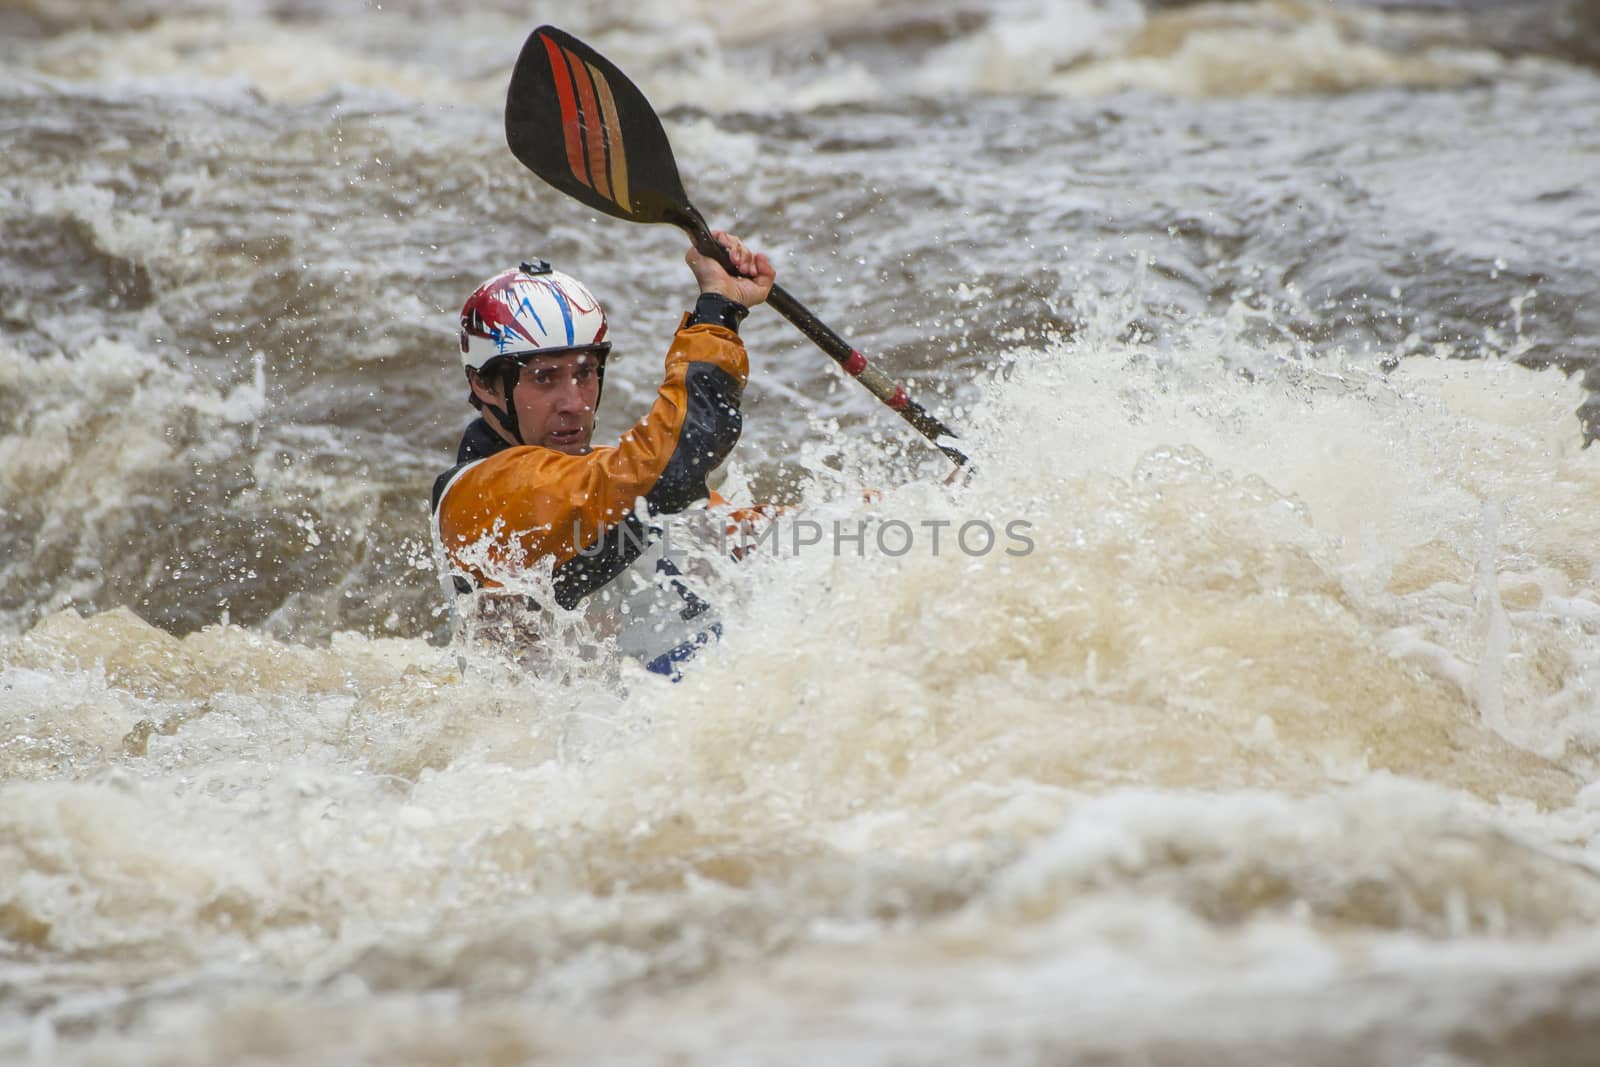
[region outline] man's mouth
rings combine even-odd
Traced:
[[[582,428],[573,428],[553,431],[546,437],[550,445],[561,446],[580,443],[583,436]]]

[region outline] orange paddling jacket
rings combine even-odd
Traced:
[[[745,346],[733,328],[686,317],[667,352],[664,378],[650,412],[621,437],[620,444],[573,456],[539,446],[510,446],[480,417],[466,428],[454,467],[439,476],[433,489],[433,529],[448,584],[458,593],[498,587],[519,571],[551,559],[554,599],[565,610],[610,587],[639,587],[637,582],[616,582],[625,573],[646,571],[647,583],[675,594],[669,601],[676,619],[655,619],[620,646],[656,669],[655,660],[673,653],[686,637],[702,644],[718,627],[708,605],[682,585],[670,560],[650,552],[649,516],[675,514],[709,499],[706,478],[731,452],[742,430],[740,399],[749,374]]]

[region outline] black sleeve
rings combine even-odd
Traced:
[[[750,310],[744,305],[716,293],[707,292],[701,294],[685,325],[711,324],[723,326],[736,332]]]

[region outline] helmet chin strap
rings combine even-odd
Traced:
[[[513,361],[504,368],[501,375],[502,392],[506,401],[504,407],[484,402],[484,406],[494,414],[499,423],[517,444],[523,445],[527,443],[521,434],[513,397],[513,393],[522,368]]]

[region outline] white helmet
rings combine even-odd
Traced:
[[[479,371],[498,358],[552,355],[574,350],[596,351],[602,363],[608,350],[606,317],[599,303],[585,286],[566,274],[553,270],[547,262],[535,261],[501,273],[483,283],[467,300],[460,315],[460,348],[464,367]]]

